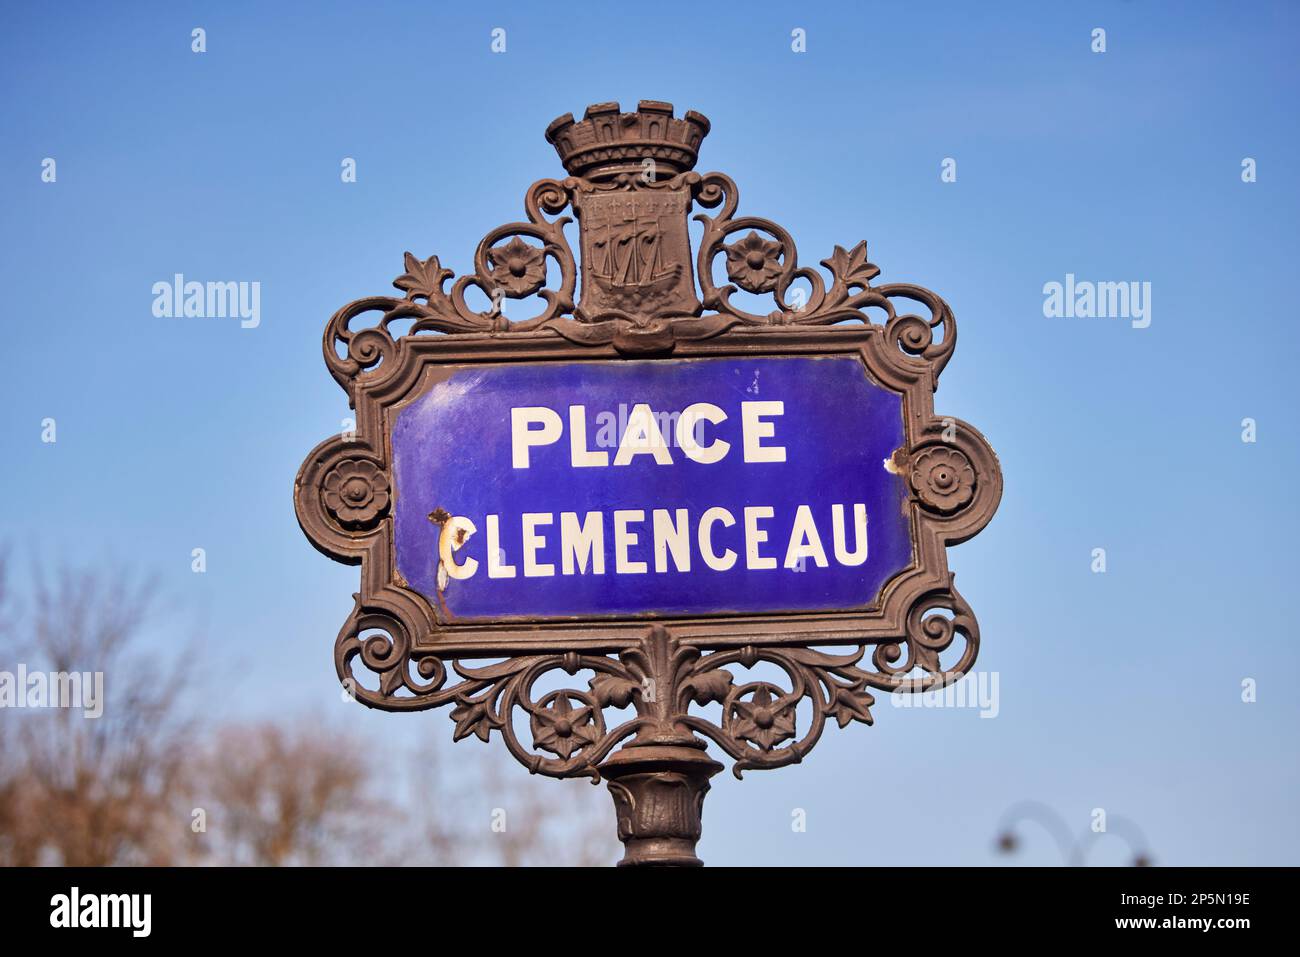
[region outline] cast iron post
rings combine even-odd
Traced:
[[[702,834],[702,809],[710,778],[723,769],[722,765],[707,756],[704,742],[687,734],[681,744],[630,743],[611,756],[600,768],[614,801],[617,819],[618,836],[625,846],[625,854],[618,866],[699,866],[703,863],[696,855],[696,844]]]

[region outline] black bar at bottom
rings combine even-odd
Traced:
[[[1295,869],[1096,869],[976,868],[751,869],[555,871],[470,869],[0,869],[0,931],[7,945],[38,938],[89,943],[94,939],[130,945],[144,940],[211,945],[279,940],[388,949],[405,941],[435,949],[463,940],[463,933],[554,945],[584,926],[612,943],[622,925],[627,932],[661,935],[711,925],[723,940],[739,941],[779,924],[868,941],[932,943],[956,935],[987,942],[1065,940],[1102,935],[1119,940],[1184,942],[1194,936],[1230,945],[1257,931],[1286,934],[1296,921],[1295,908],[1284,914],[1284,887],[1295,885]]]

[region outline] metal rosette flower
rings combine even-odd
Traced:
[[[322,499],[326,509],[344,528],[361,529],[372,527],[387,509],[390,501],[390,484],[384,471],[373,462],[363,458],[347,458],[338,462],[325,476],[322,482]]]
[[[912,494],[927,521],[938,530],[945,544],[957,544],[967,540],[987,525],[999,504],[1002,488],[1000,464],[991,446],[981,433],[965,422],[949,417],[933,419],[905,458],[902,470]]]

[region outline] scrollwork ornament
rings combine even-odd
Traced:
[[[953,682],[972,667],[978,648],[978,628],[966,603],[950,584],[921,598],[908,615],[905,641],[878,643],[870,669],[862,668],[868,645],[839,655],[808,648],[756,646],[708,652],[672,637],[668,629],[658,625],[619,655],[544,655],[517,657],[482,668],[453,663],[461,682],[447,686],[448,673],[433,652],[417,651],[407,639],[407,630],[388,615],[359,608],[340,637],[338,659],[341,678],[365,704],[393,709],[423,710],[454,703],[455,739],[472,734],[485,741],[499,731],[512,752],[534,772],[559,777],[583,774],[598,777],[598,764],[618,743],[634,737],[644,743],[675,743],[701,732],[737,760],[734,771],[798,763],[819,738],[828,717],[843,727],[855,721],[872,725],[873,689],[910,693]],[[544,674],[593,671],[586,688],[562,688],[534,700],[530,690]],[[732,667],[750,669],[764,661],[786,672],[788,689],[767,680],[737,684]],[[529,748],[516,737],[509,714],[517,708],[528,717],[534,740]],[[379,677],[377,692],[361,682],[351,670],[354,658]],[[604,710],[633,707],[636,716],[613,727],[606,725]],[[939,660],[960,635],[965,642],[959,659],[944,667]],[[801,731],[796,724],[796,707],[802,699],[811,705],[811,723]],[[692,711],[692,706],[722,704],[721,724]],[[916,668],[927,672],[924,678],[907,678]],[[361,632],[378,628],[384,633],[362,637]]]

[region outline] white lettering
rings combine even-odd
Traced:
[[[656,509],[652,512],[654,540],[655,572],[667,572],[668,554],[672,555],[677,571],[686,572],[690,571],[690,554],[688,510],[680,507],[676,512],[675,524],[667,509]]]
[[[797,568],[802,558],[812,558],[818,567],[828,567],[829,563],[812,515],[811,507],[805,504],[798,506],[784,562],[786,568]]]
[[[629,416],[627,428],[622,436],[614,462],[615,467],[629,465],[635,455],[651,454],[658,465],[672,465],[672,459],[655,415],[648,404],[641,403],[634,406]]]
[[[647,563],[629,560],[628,549],[639,542],[638,535],[628,529],[629,522],[644,522],[645,514],[643,510],[614,510],[615,572],[621,574],[638,574],[647,572]]]
[[[709,568],[719,571],[727,571],[735,565],[737,558],[736,552],[728,547],[720,557],[714,552],[712,542],[712,528],[715,523],[720,521],[724,526],[729,527],[735,525],[735,519],[727,509],[720,507],[713,507],[705,511],[701,518],[698,531],[698,538],[700,550],[706,564]]]
[[[537,552],[546,546],[546,538],[535,531],[539,526],[552,524],[553,518],[552,513],[523,513],[522,518],[522,526],[524,569],[524,577],[546,577],[554,575],[554,564],[537,562]]]
[[[491,514],[486,517],[487,529],[487,550],[489,578],[513,578],[516,574],[516,567],[504,562],[504,551],[500,548],[499,515]]]
[[[529,468],[529,447],[553,444],[561,437],[563,426],[559,415],[554,410],[543,407],[520,407],[511,409],[512,451],[512,464],[515,469]],[[539,429],[530,428],[531,425],[540,425]]]
[[[589,557],[592,565],[592,574],[602,575],[605,571],[604,539],[603,533],[603,513],[595,511],[587,513],[581,525],[575,512],[561,513],[562,574],[574,575],[576,565],[577,572],[585,575]]]
[[[726,420],[727,416],[717,405],[701,402],[692,404],[683,410],[678,420],[676,430],[677,445],[688,458],[702,464],[710,464],[720,461],[730,449],[730,443],[717,438],[707,447],[701,446],[697,440],[696,431],[701,421],[708,421],[716,425]]]
[[[587,447],[586,408],[581,405],[569,406],[571,459],[573,467],[600,467],[609,465],[609,453],[603,450],[591,451]]]
[[[773,569],[777,567],[776,558],[759,555],[759,546],[768,540],[768,533],[758,527],[758,520],[769,519],[775,514],[773,508],[766,506],[746,506],[744,510],[746,558],[746,567],[752,569]]]
[[[866,505],[858,503],[854,505],[854,525],[855,547],[851,553],[846,546],[846,536],[844,506],[840,504],[832,505],[833,543],[835,558],[842,565],[851,567],[863,564],[866,560],[868,553],[867,520]]]
[[[762,446],[762,439],[774,437],[775,431],[774,423],[764,421],[764,417],[784,415],[784,402],[779,401],[742,401],[743,450],[745,462],[786,462],[786,450],[784,446]]]

